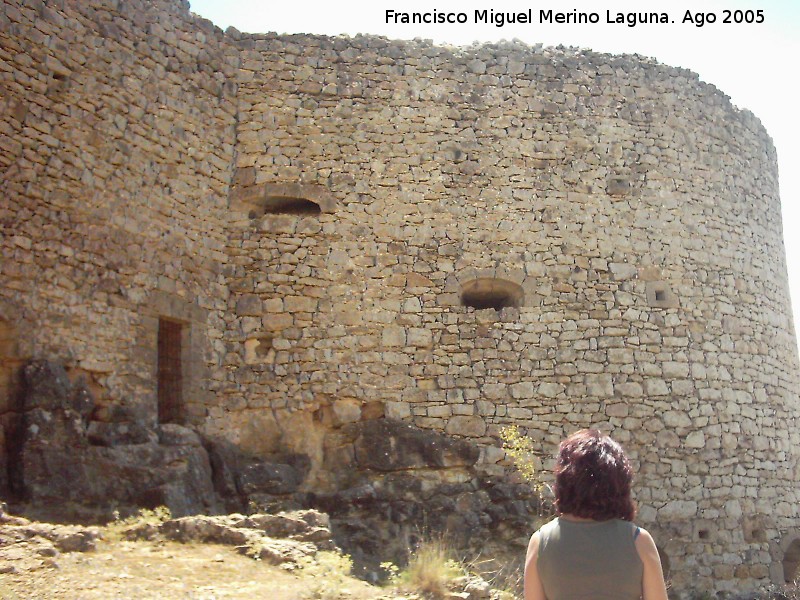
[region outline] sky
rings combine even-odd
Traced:
[[[358,3],[309,0],[302,2],[255,2],[251,0],[190,0],[191,10],[225,30],[230,25],[243,32],[256,33],[370,34],[381,35],[393,39],[426,38],[442,44],[459,45],[517,39],[529,44],[577,46],[601,52],[639,54],[668,65],[690,69],[731,97],[732,103],[755,113],[772,137],[778,153],[784,231],[790,287],[796,324],[800,324],[800,221],[800,90],[797,61],[800,57],[800,0],[693,0],[681,4],[671,0],[577,0],[567,3],[550,0],[501,0],[497,2],[466,0],[406,0],[398,4],[385,0]],[[416,25],[386,22],[386,11],[411,12],[466,13],[468,23]],[[532,10],[533,23],[498,26],[488,23],[474,24],[474,11],[491,10],[507,13]],[[628,25],[606,23],[607,14],[638,12],[666,12],[671,23]],[[569,13],[573,11],[598,13],[599,23],[539,23],[539,10]],[[734,18],[761,22],[724,23],[727,11]]]

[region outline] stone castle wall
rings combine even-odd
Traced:
[[[225,34],[189,14],[183,4],[165,3],[5,3],[1,12],[4,198],[0,300],[5,322],[2,339],[19,339],[6,364],[28,357],[50,357],[89,377],[107,402],[141,406],[142,418],[155,421],[158,317],[183,321],[187,347],[182,420],[255,456],[306,455],[310,466],[302,489],[332,492],[357,486],[363,478],[348,427],[383,417],[469,441],[479,447],[478,471],[497,475],[506,463],[497,439],[501,428],[516,423],[549,455],[564,436],[581,427],[600,426],[622,442],[635,462],[641,524],[651,529],[672,566],[675,589],[745,590],[783,577],[784,555],[798,532],[797,354],[788,296],[774,146],[757,119],[691,73],[638,58],[506,43],[457,49],[371,38]],[[463,304],[472,292],[485,300],[506,295],[513,307],[479,310]],[[463,470],[442,476],[464,484],[473,475]]]
[[[379,402],[385,415],[474,440],[482,447],[482,463],[490,471],[503,456],[496,442],[501,427],[518,423],[548,452],[569,432],[591,425],[611,430],[637,461],[640,518],[656,531],[673,562],[689,567],[679,587],[712,576],[730,589],[767,578],[771,559],[767,542],[796,521],[796,355],[785,277],[774,147],[756,119],[690,73],[634,58],[504,44],[463,50],[366,38],[350,40],[303,37],[243,36],[237,155],[237,195],[269,194],[276,183],[304,182],[310,192],[321,185],[337,199],[336,209],[316,216],[254,215],[237,223],[232,235],[231,302],[238,309],[233,331],[242,337],[232,375],[240,384],[230,398],[254,430],[274,429],[274,410],[319,411],[330,405],[346,419],[359,419],[358,408]],[[519,286],[525,294],[518,308],[478,311],[461,305],[462,292],[476,279],[498,278]],[[325,437],[304,435],[296,450],[323,456]],[[248,357],[245,341],[267,336],[271,351]],[[210,427],[228,427],[212,417]]]
[[[212,357],[213,345],[221,340],[224,327],[219,312],[226,307],[227,288],[221,272],[226,258],[227,197],[234,151],[236,107],[234,88],[229,82],[238,60],[220,31],[207,22],[189,15],[186,6],[173,2],[30,2],[5,2],[0,6],[2,138],[3,199],[0,214],[3,225],[0,300],[5,322],[17,332],[19,357],[48,356],[85,373],[108,393],[107,401],[142,406],[144,415],[154,416],[155,344],[159,315],[198,323],[202,329],[197,370],[222,361]],[[191,416],[204,416],[206,407],[187,406]]]

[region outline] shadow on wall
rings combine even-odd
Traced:
[[[9,484],[9,468],[10,462],[8,458],[12,445],[11,432],[15,429],[17,418],[16,412],[21,385],[21,368],[23,361],[20,356],[16,331],[6,320],[0,318],[0,493],[7,491]]]

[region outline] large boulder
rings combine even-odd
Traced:
[[[274,454],[267,456],[255,456],[245,453],[226,441],[208,439],[206,444],[213,470],[214,485],[227,511],[240,511],[256,506],[278,510],[297,508],[304,503],[305,494],[302,489],[311,467],[311,460],[307,455],[295,453]]]
[[[25,393],[22,399],[22,410],[27,411],[34,409],[52,410],[70,408],[70,400],[74,390],[72,385],[62,365],[51,361],[33,361],[24,367],[23,374],[25,385]]]
[[[379,560],[402,561],[409,547],[413,547],[422,532],[432,535],[447,532],[449,542],[468,552],[481,552],[493,540],[502,548],[524,553],[528,537],[537,518],[547,510],[537,492],[525,484],[513,483],[502,477],[480,476],[476,464],[479,457],[479,448],[467,439],[451,437],[444,433],[420,429],[408,423],[390,419],[380,418],[345,425],[331,434],[325,468],[343,473],[335,481],[339,489],[317,491],[310,496],[310,504],[330,514],[336,541],[353,559],[363,575],[379,571]]]
[[[112,511],[132,512],[141,507],[168,506],[175,516],[215,511],[218,507],[212,481],[211,466],[208,455],[195,432],[178,425],[165,425],[156,430],[147,426],[139,411],[124,405],[97,406],[87,387],[80,382],[72,384],[62,366],[48,361],[33,361],[22,370],[25,384],[21,404],[22,411],[11,457],[12,487],[24,502],[62,518],[109,518]]]

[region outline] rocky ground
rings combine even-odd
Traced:
[[[201,600],[263,597],[278,600],[334,599],[371,600],[421,599],[420,595],[409,589],[373,586],[349,575],[350,561],[338,552],[331,539],[326,515],[315,510],[273,515],[167,518],[154,514],[146,518],[99,527],[64,526],[30,521],[0,512],[0,598],[15,599],[184,599]],[[441,597],[456,600],[487,600],[498,595],[477,577],[463,577],[453,582],[451,590]]]

